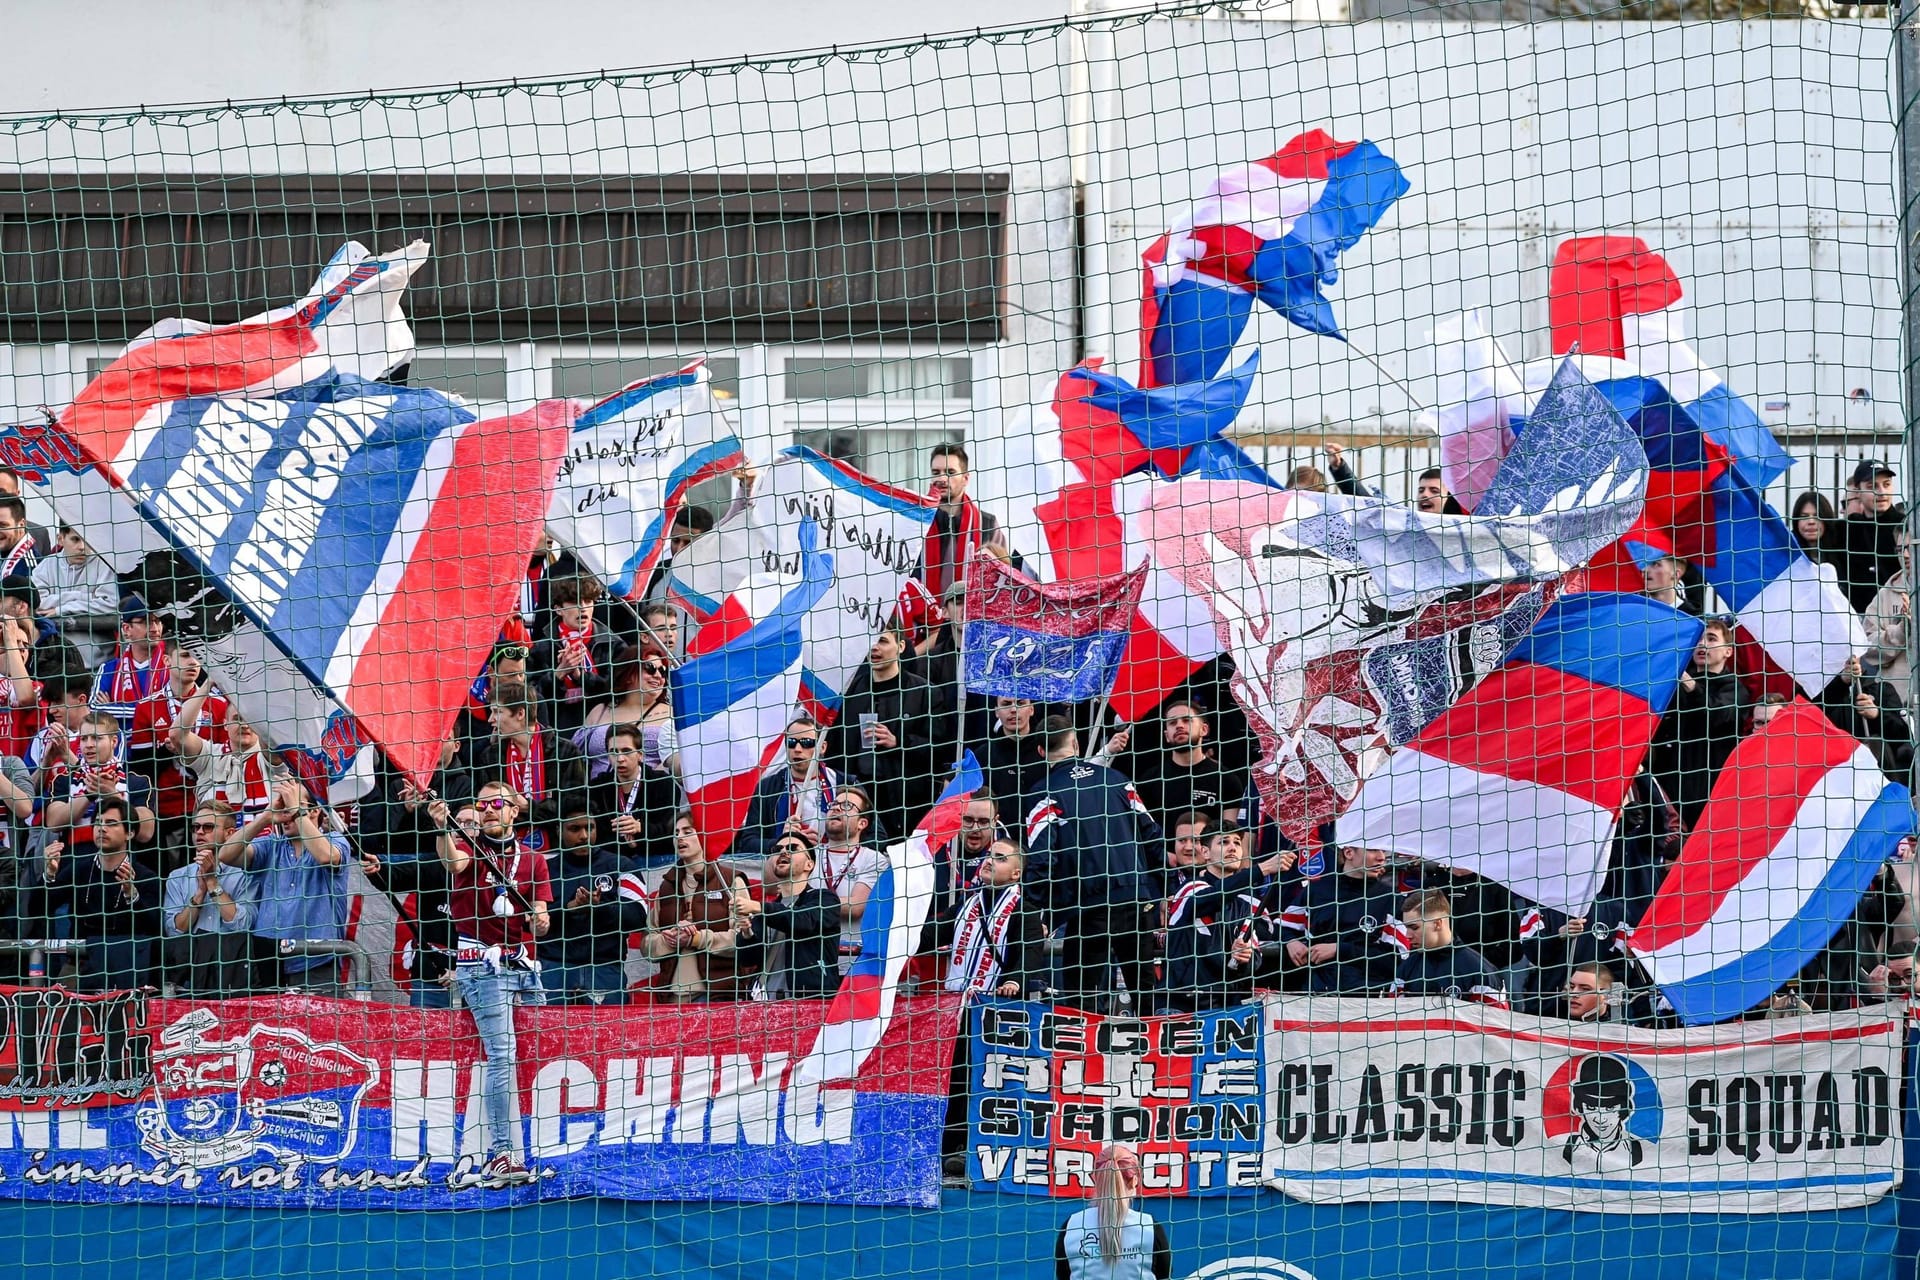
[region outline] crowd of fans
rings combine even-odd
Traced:
[[[1619,940],[1658,887],[1734,745],[1793,696],[1747,655],[1731,619],[1711,617],[1623,813],[1604,890],[1588,917],[1567,919],[1475,874],[1366,849],[1289,842],[1249,787],[1251,741],[1217,660],[1132,727],[1093,722],[1094,708],[960,694],[957,619],[975,546],[1020,564],[999,523],[972,503],[965,449],[944,445],[931,460],[940,509],[921,574],[924,603],[878,633],[833,725],[796,713],[736,832],[698,831],[686,807],[668,685],[694,629],[654,585],[641,605],[605,598],[598,583],[550,548],[532,559],[523,605],[478,677],[427,789],[381,765],[372,792],[341,808],[271,753],[141,594],[148,580],[118,580],[73,530],[30,527],[15,475],[0,469],[0,770],[14,938],[54,941],[49,977],[93,989],[143,984],[214,996],[285,988],[339,990],[356,896],[387,895],[402,920],[401,985],[416,1005],[465,1004],[494,1025],[514,1002],[668,1003],[828,996],[859,951],[862,918],[885,855],[925,814],[962,751],[972,751],[988,779],[937,872],[936,899],[911,982],[1147,1013],[1219,1008],[1263,990],[1458,996],[1576,1020],[1661,1024],[1669,1015]],[[1841,515],[1816,492],[1793,503],[1793,530],[1810,555],[1833,566],[1871,641],[1818,701],[1896,780],[1910,780],[1913,746],[1903,703],[1910,564],[1893,471],[1867,462],[1850,479]],[[1911,864],[1893,861],[1823,953],[1754,1016],[1846,1007],[1911,988]],[[1706,589],[1680,560],[1645,565],[1646,593],[1700,615]],[[1325,468],[1296,468],[1291,483],[1362,491],[1336,449]],[[1419,477],[1420,510],[1458,511],[1436,471]],[[674,526],[676,553],[714,521],[694,508]],[[481,957],[499,982],[467,981]]]

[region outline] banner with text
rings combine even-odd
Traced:
[[[1265,1078],[1259,1005],[1171,1018],[1108,1017],[1037,1003],[977,1002],[971,1010],[969,1171],[976,1188],[1067,1197],[1091,1195],[1094,1155],[1104,1142],[1131,1142],[1140,1153],[1143,1193],[1152,1196],[1215,1195],[1261,1187]]]
[[[827,1009],[826,1001],[652,1008],[525,1008],[517,1011],[519,1074],[516,1127],[534,1183],[507,1189],[486,1175],[482,1052],[467,1013],[292,996],[204,1003],[119,994],[86,998],[55,989],[0,989],[0,1175],[15,1198],[391,1209],[482,1208],[573,1196],[658,1200],[854,1203],[934,1207],[957,1002],[945,997],[901,1001],[885,1038],[856,1080],[809,1087],[789,1080],[790,1067],[810,1049]]]
[[[1586,1210],[1751,1213],[1827,1210],[1871,1203],[1899,1184],[1902,1015],[1894,1007],[1671,1031],[1567,1023],[1444,1000],[1370,1000],[1277,996],[1267,1003],[1266,1055],[1271,1069],[1267,1161],[1274,1186],[1302,1200],[1324,1202],[1421,1199]]]

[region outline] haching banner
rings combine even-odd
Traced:
[[[1261,1188],[1266,1087],[1260,1007],[1252,1005],[1189,1016],[1137,1018],[1099,1015],[1037,1003],[977,1002],[971,1010],[971,1036],[968,1164],[975,1188],[1079,1198],[1092,1193],[1094,1155],[1105,1142],[1131,1142],[1140,1153],[1142,1194],[1150,1196],[1215,1195]]]
[[[259,1207],[428,1210],[495,1207],[576,1196],[661,1200],[937,1205],[940,1150],[956,1009],[949,997],[901,1001],[886,1036],[853,1081],[808,1085],[789,1077],[821,1031],[826,1002],[637,1008],[543,1007],[517,1010],[519,1070],[515,1123],[534,1182],[509,1189],[485,1176],[484,1060],[467,1013],[313,998],[281,997],[210,1003],[22,988],[0,990],[0,1173],[14,1198],[68,1201],[155,1201]]]
[[[1312,1203],[1417,1199],[1597,1211],[1761,1214],[1840,1209],[1874,1202],[1901,1181],[1900,1086],[1904,1019],[1895,1007],[1664,1031],[1541,1019],[1458,1001],[1275,997],[1266,1006],[1266,1054],[1271,1073],[1267,1159],[1274,1187]]]

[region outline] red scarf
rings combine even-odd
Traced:
[[[114,676],[108,700],[117,704],[132,704],[144,698],[150,690],[164,683],[168,673],[163,646],[154,644],[147,665],[143,670],[134,660],[129,646],[122,645],[118,648],[114,661]],[[147,678],[144,684],[141,679],[143,673]]]
[[[595,670],[590,643],[593,631],[593,623],[589,622],[585,627],[574,629],[556,619],[556,629],[561,649],[577,643],[582,646],[584,657],[584,672],[591,672]],[[568,675],[564,680],[567,702],[581,701],[585,693],[578,675]]]
[[[252,754],[242,758],[243,799],[240,807],[243,813],[255,814],[265,810],[271,801],[263,749],[256,749]]]
[[[948,586],[964,579],[966,565],[978,549],[981,538],[981,514],[977,504],[970,498],[962,496],[957,517],[949,517],[944,509],[938,509],[928,531],[923,556],[923,579],[935,598],[942,596]],[[953,541],[953,554],[949,557],[942,554],[950,537]]]
[[[513,741],[506,742],[504,755],[507,779],[525,802],[529,805],[546,795],[544,748],[542,735],[537,731],[530,736],[530,747],[523,749]]]

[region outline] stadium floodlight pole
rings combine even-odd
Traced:
[[[1920,464],[1920,365],[1920,0],[1898,0],[1895,34],[1896,89],[1895,118],[1897,134],[1900,254],[1900,282],[1902,291],[1903,433],[1906,468],[1909,487]],[[1909,581],[1907,636],[1910,670],[1907,697],[1910,706],[1920,688],[1920,635],[1915,626],[1913,595]],[[1920,540],[1920,503],[1910,486],[1907,505],[1907,528],[1910,547]]]

